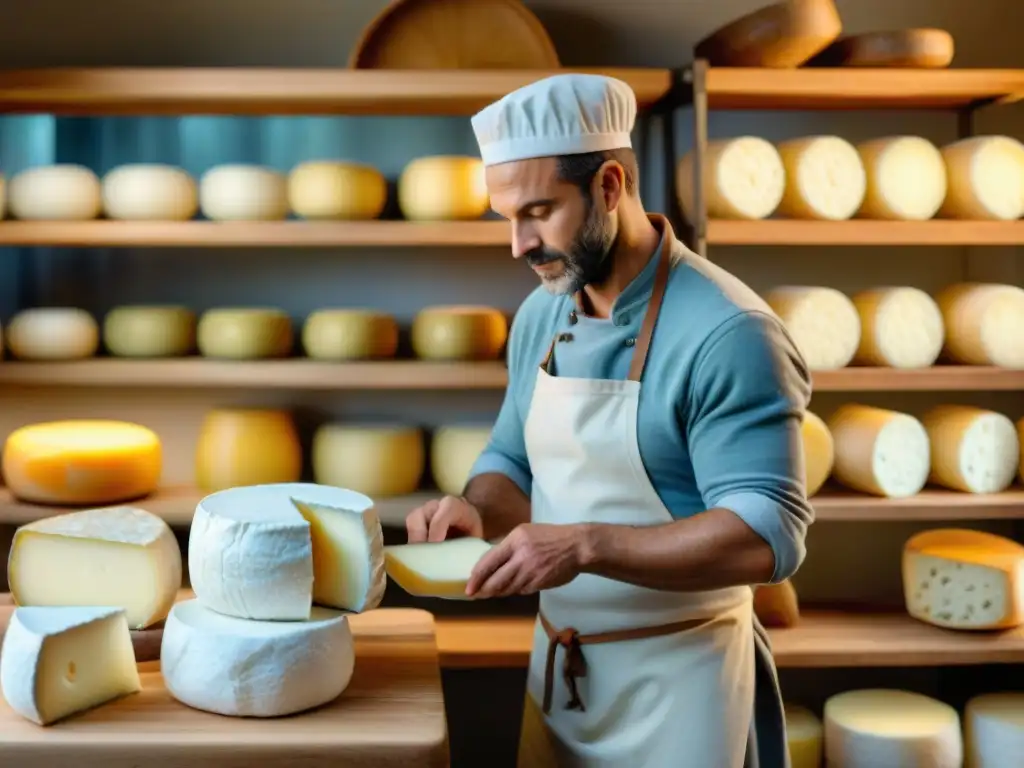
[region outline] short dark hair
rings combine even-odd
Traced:
[[[561,156],[557,157],[557,173],[560,180],[579,187],[584,193],[588,192],[596,174],[603,164],[610,160],[615,160],[623,167],[626,192],[631,196],[636,194],[639,170],[635,154],[633,149],[619,149]]]

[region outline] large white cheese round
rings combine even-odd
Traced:
[[[791,763],[790,768],[821,768],[821,762],[823,750],[823,725],[819,718],[806,708],[798,706],[785,706],[785,717],[788,749]]]
[[[955,405],[941,405],[928,410],[921,420],[929,434],[932,466],[929,481],[950,489],[970,493],[995,493],[1003,491],[1013,482],[1018,470],[1020,459],[1020,447],[1014,423],[1003,414],[971,406]]]
[[[779,316],[807,364],[811,370],[830,370],[845,367],[852,361],[860,342],[861,332],[860,318],[852,301],[838,290],[829,287],[783,286],[771,290],[765,298],[773,311]]]
[[[356,163],[333,161],[317,161],[299,164],[288,175],[287,185],[289,205],[294,213],[303,218],[313,220],[349,220],[374,219],[381,215],[387,201],[387,181],[379,171],[371,166]]]
[[[945,328],[941,311],[934,299],[922,290],[911,287],[886,287],[863,291],[853,296],[852,300],[860,319],[862,332],[854,360],[857,364],[908,369],[930,367],[939,358],[945,338]]]
[[[286,219],[288,211],[287,181],[284,175],[272,169],[259,166],[233,164],[217,166],[206,172],[200,180],[199,193],[200,206],[203,214],[208,219],[222,221],[265,221]]]
[[[818,493],[831,474],[834,461],[834,445],[832,437],[825,422],[813,412],[805,411],[801,429],[801,434],[805,460],[805,484],[807,497]]]
[[[1024,216],[1024,144],[1008,136],[976,136],[955,142],[942,148],[941,153],[945,162],[948,179],[948,190],[939,214],[948,218],[978,220],[1015,220]]]
[[[898,498],[912,496],[920,492],[926,483],[930,469],[930,450],[928,434],[921,422],[909,415],[889,410],[856,404],[848,404],[837,409],[827,423],[835,444],[835,457],[833,475],[838,482],[854,490],[883,497]]]
[[[969,700],[965,708],[964,719],[967,764],[973,768],[1000,768],[1013,765],[1024,756],[1024,692],[1004,692],[979,695]]]
[[[157,164],[130,164],[116,167],[105,175],[102,182],[103,213],[110,219],[123,220],[174,221],[189,220],[196,214],[198,207],[198,193],[195,181],[185,170],[174,166]]]
[[[230,359],[254,359],[284,357],[291,353],[293,342],[293,331],[289,315],[281,310],[270,308],[220,308],[208,310],[200,317],[197,330],[197,342],[199,351],[203,356]]]
[[[506,342],[508,333],[508,322],[503,313],[495,308],[479,306],[437,306],[423,309],[414,318],[411,331],[412,348],[418,358],[430,360],[492,360],[498,358]]]
[[[406,166],[398,179],[398,197],[401,210],[406,219],[420,221],[473,219],[480,218],[489,208],[489,199],[485,178],[485,169],[481,159],[467,156],[431,156],[416,159]]]
[[[354,643],[346,614],[317,607],[306,620],[282,622],[244,620],[222,615],[207,609],[196,599],[175,604],[167,620],[161,646],[161,673],[168,691],[175,699],[193,708],[228,716],[245,717],[275,717],[297,713],[331,702],[344,692],[352,677],[355,659]]]
[[[745,136],[708,142],[703,171],[702,189],[708,218],[757,220],[766,218],[774,212],[781,201],[786,188],[785,168],[777,149],[765,139],[752,136]],[[677,169],[676,182],[680,205],[688,220],[694,222],[696,215],[694,200],[694,151],[684,156]]]
[[[196,321],[194,313],[186,307],[170,306],[123,306],[112,309],[105,317],[103,328],[103,341],[108,352],[113,356],[147,358],[187,356],[195,347]]]
[[[975,283],[962,283],[949,286],[935,297],[942,312],[946,333],[944,353],[955,362],[967,365],[991,365],[1016,369],[1024,369],[1024,333],[1019,332],[1024,326],[1024,289],[1014,285]]]
[[[14,357],[24,360],[67,360],[88,358],[94,356],[99,346],[99,328],[94,318],[84,310],[76,308],[32,308],[21,311],[14,316],[7,327],[7,346]]]
[[[8,204],[10,212],[15,218],[25,220],[91,220],[99,216],[102,208],[101,184],[97,176],[91,169],[70,163],[32,168],[21,172],[11,179],[8,191]]]
[[[197,487],[205,491],[211,492],[239,486],[294,482],[300,478],[302,469],[302,451],[299,436],[291,413],[285,410],[234,408],[222,408],[209,411],[203,419],[195,454],[195,474]]]
[[[946,197],[947,185],[945,162],[938,148],[926,139],[913,136],[899,136],[874,139],[856,145],[866,172],[867,183],[865,196],[857,215],[864,218],[892,220],[927,220],[935,216]]]
[[[355,309],[325,309],[314,312],[308,316],[302,330],[302,344],[307,355],[314,359],[341,361],[346,360],[391,358],[395,356],[399,342],[399,327],[394,318],[388,314],[371,310]]]
[[[473,466],[488,444],[493,426],[451,425],[438,428],[433,434],[430,451],[430,462],[432,475],[438,489],[447,495],[460,496],[463,492]]]
[[[860,208],[867,189],[867,177],[859,154],[853,145],[838,136],[814,136],[782,142],[777,146],[786,170],[786,189],[777,211],[784,217],[802,219],[845,220],[851,218]]]
[[[314,434],[312,445],[312,464],[314,477],[318,483],[349,488],[372,497],[391,497],[411,494],[419,487],[425,465],[424,437],[421,429],[413,426],[335,423],[322,425]]]

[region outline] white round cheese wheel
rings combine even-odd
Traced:
[[[241,717],[276,717],[297,713],[331,702],[343,693],[351,680],[355,661],[354,641],[345,613],[319,608],[314,609],[308,619],[301,621],[250,621],[222,615],[206,608],[197,599],[176,603],[167,619],[161,647],[161,673],[168,691],[174,698],[190,707],[222,715]]]
[[[954,490],[970,493],[996,493],[1005,490],[1013,481],[1018,471],[1020,460],[1020,444],[1014,423],[1003,414],[975,407],[958,405],[941,405],[928,410],[922,419],[930,439],[931,465],[930,482]]]
[[[953,707],[924,695],[900,690],[866,689],[846,692],[832,696],[825,703],[824,720],[826,764],[846,768],[880,768],[884,766],[927,766],[931,768],[961,768],[963,759],[963,744],[958,713]]]
[[[1017,422],[1016,426],[1019,444],[1022,446],[1020,466],[1019,469],[1019,480],[1024,484],[1024,417]]]
[[[824,421],[814,413],[806,410],[802,424],[801,432],[805,461],[805,479],[806,495],[810,497],[818,493],[831,474],[834,462],[834,446],[833,439]]]
[[[314,477],[317,483],[348,488],[374,498],[399,496],[413,493],[419,487],[425,468],[424,436],[421,429],[412,426],[335,423],[322,425],[314,434],[312,445],[312,464]]]
[[[463,492],[473,465],[488,445],[493,426],[449,425],[437,429],[432,436],[430,455],[431,472],[437,488],[447,495],[460,496]]]
[[[786,170],[786,189],[778,209],[779,214],[786,217],[800,219],[841,220],[850,219],[860,208],[867,190],[867,178],[862,161],[855,147],[845,140],[836,136],[814,136],[783,142],[777,146]]]
[[[783,286],[771,290],[765,298],[773,311],[779,316],[807,364],[811,370],[831,370],[845,367],[851,362],[859,346],[861,334],[860,318],[852,301],[838,290],[829,287]]]
[[[964,713],[964,724],[966,747],[966,764],[974,768],[1000,768],[1013,765],[1024,756],[1024,692],[1000,692],[980,695],[968,700]]]
[[[306,162],[296,166],[289,175],[287,182],[288,199],[290,207],[295,214],[308,220],[350,220],[373,219],[379,217],[384,209],[388,197],[387,181],[379,171],[371,166],[355,163],[331,161]]]
[[[188,220],[194,217],[198,208],[198,197],[197,186],[193,178],[182,169],[174,166],[157,164],[130,164],[114,168],[104,176],[102,183],[102,196],[104,213],[108,218],[118,220],[159,221],[175,221]]]
[[[264,484],[296,482],[300,478],[302,469],[302,453],[300,439],[291,413],[284,410],[233,408],[222,408],[209,411],[202,422],[195,455],[195,469],[196,483],[202,490],[211,492],[234,487]]]
[[[1024,289],[1013,285],[974,283],[962,283],[949,286],[935,297],[942,312],[946,333],[944,353],[955,362],[967,365],[990,365],[1016,369],[1024,369],[1024,333],[1019,332],[1024,326]]]
[[[948,181],[948,190],[939,214],[947,218],[976,220],[1015,220],[1024,216],[1024,144],[1008,136],[976,136],[955,142],[942,148],[941,153],[945,162]]]
[[[407,165],[398,179],[398,195],[400,208],[406,219],[419,221],[438,220],[463,220],[480,218],[489,208],[489,198],[485,178],[485,169],[481,159],[467,156],[432,156],[416,159]]]
[[[883,497],[898,498],[912,496],[920,492],[926,483],[930,469],[930,447],[928,434],[921,422],[908,414],[856,404],[848,404],[839,408],[827,422],[835,447],[833,475],[838,482],[854,490]]]
[[[70,163],[32,168],[21,172],[11,179],[8,191],[8,204],[10,212],[15,218],[25,220],[91,220],[99,216],[102,208],[101,184],[98,177],[91,169]]]
[[[423,309],[415,316],[411,331],[412,348],[418,358],[430,360],[493,360],[499,357],[507,339],[508,331],[508,321],[502,312],[494,308],[479,306],[437,306]]]
[[[284,175],[272,169],[259,166],[233,164],[217,166],[206,172],[200,180],[199,191],[200,206],[204,217],[218,221],[265,221],[286,219],[288,212],[287,180]]]
[[[94,356],[99,346],[99,328],[94,318],[84,310],[76,308],[31,308],[17,313],[10,322],[7,329],[7,346],[13,356],[22,360],[46,361],[82,359]]]
[[[821,768],[821,762],[823,750],[823,726],[819,718],[806,708],[798,706],[785,706],[785,717],[787,736],[787,744],[792,768]]]
[[[927,220],[933,218],[939,210],[946,196],[947,187],[946,168],[941,152],[936,146],[924,138],[913,136],[882,137],[858,144],[857,149],[866,172],[866,193],[857,215],[864,218],[891,220]]]
[[[785,169],[777,149],[764,138],[744,136],[708,142],[705,157],[702,188],[708,218],[756,220],[770,216],[781,202],[786,186]],[[694,198],[694,151],[684,156],[677,169],[676,182],[680,206],[689,221],[695,221]]]
[[[292,352],[293,332],[289,315],[281,310],[270,308],[222,308],[208,310],[200,318],[197,330],[197,345],[202,356],[230,359],[252,359],[286,357]]]
[[[314,312],[308,316],[302,331],[302,345],[307,355],[314,359],[341,361],[342,360],[379,359],[395,357],[399,342],[399,328],[395,318],[385,313],[361,309],[325,309]]]
[[[184,356],[189,354],[195,346],[196,318],[192,311],[185,307],[173,306],[123,306],[112,309],[104,318],[103,335],[104,344],[110,355],[124,357],[151,358]]]
[[[859,364],[907,369],[929,367],[935,363],[941,353],[945,337],[945,327],[941,311],[934,299],[922,290],[911,287],[886,287],[863,291],[853,296],[852,300],[860,318],[861,332],[859,345],[853,361]]]

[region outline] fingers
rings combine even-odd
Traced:
[[[466,594],[472,597],[482,597],[479,591],[491,577],[509,561],[514,551],[506,538],[503,542],[491,548],[476,564],[467,583]]]
[[[431,518],[436,512],[440,502],[437,500],[432,500],[412,511],[406,518],[406,524],[408,540],[409,543],[421,543],[427,541],[428,535],[428,530]]]
[[[447,496],[438,502],[437,510],[429,517],[427,541],[432,542],[444,541],[448,536],[450,530],[454,529],[466,534],[470,526],[465,514],[465,502],[455,497]]]
[[[473,596],[477,599],[485,599],[510,596],[518,593],[518,587],[520,583],[525,581],[520,559],[513,557],[500,566],[490,577],[486,579]]]

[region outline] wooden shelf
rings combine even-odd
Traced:
[[[706,86],[709,108],[725,110],[840,110],[867,109],[939,109],[954,110],[978,103],[1015,101],[1024,98],[1024,69],[954,69],[932,70],[831,68],[783,69],[743,68],[712,68],[706,71]]]
[[[1015,391],[1024,390],[1024,370],[1007,369],[992,367],[943,365],[920,369],[898,369],[874,367],[851,367],[830,371],[819,371],[812,374],[813,389],[817,392],[914,391]]]
[[[927,246],[1003,246],[1024,245],[1024,221],[968,221],[937,219],[925,221],[889,221],[858,219],[842,221],[768,219],[755,221],[713,220],[708,221],[707,242],[711,245],[876,246],[881,245]]]
[[[561,72],[600,73],[626,81],[634,90],[641,109],[652,105],[668,92],[672,81],[670,70],[625,68],[538,70],[407,70],[220,68],[59,68],[0,71],[0,112],[75,115],[176,115],[201,114],[247,115],[469,115],[524,85]]]

